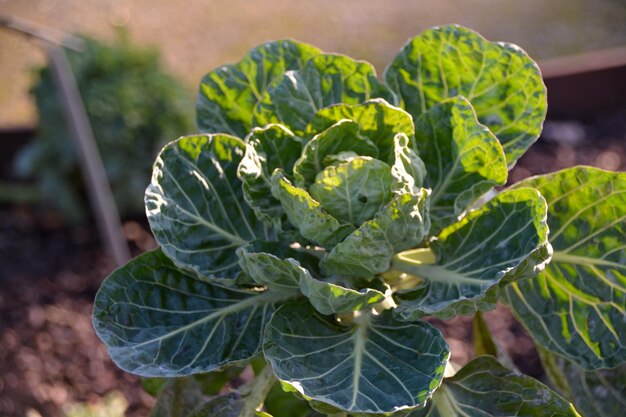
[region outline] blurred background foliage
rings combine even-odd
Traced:
[[[239,60],[248,49],[264,41],[287,37],[311,43],[326,51],[346,53],[353,57],[371,61],[380,73],[406,40],[433,25],[457,23],[473,28],[491,40],[505,40],[523,46],[535,59],[539,59],[626,44],[626,2],[622,0],[365,0],[168,0],[156,2],[149,0],[0,0],[0,14],[10,14],[70,32],[85,32],[110,40],[115,36],[113,26],[126,26],[137,43],[158,46],[163,54],[167,68],[183,79],[191,102],[201,76],[216,66]],[[44,57],[35,45],[12,33],[0,31],[0,126],[35,123],[36,115],[31,99],[25,94],[31,81],[24,69],[43,63]]]
[[[85,42],[83,52],[67,51],[68,58],[75,75],[120,214],[125,217],[140,215],[143,211],[143,194],[150,177],[151,166],[158,151],[165,143],[192,131],[192,107],[188,105],[187,94],[180,82],[165,72],[156,49],[141,47],[131,43],[125,30],[119,29],[113,42],[108,44],[83,35]],[[37,179],[41,198],[62,212],[64,219],[72,223],[84,220],[88,211],[88,205],[73,141],[68,131],[59,98],[48,65],[35,71],[35,83],[30,91],[35,100],[39,122],[34,140],[17,155],[15,169],[19,176]]]

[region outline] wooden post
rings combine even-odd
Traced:
[[[100,233],[117,266],[125,264],[130,258],[130,253],[126,242],[122,234],[122,227],[103,164],[98,151],[93,133],[72,70],[62,47],[51,44],[47,44],[46,48],[50,61],[50,66],[53,79],[60,97],[64,115],[71,135],[74,139],[77,153],[90,201],[95,213]]]

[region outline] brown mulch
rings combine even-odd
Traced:
[[[113,389],[123,392],[129,403],[128,416],[145,416],[152,399],[139,388],[139,378],[119,370],[108,357],[105,346],[98,340],[91,326],[91,315],[93,299],[102,280],[112,269],[112,265],[100,248],[93,228],[63,229],[54,218],[43,218],[30,210],[17,208],[0,210],[0,356],[0,416],[24,416],[30,410],[36,410],[41,416],[60,416],[62,406],[78,401],[94,402]]]

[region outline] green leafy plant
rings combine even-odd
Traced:
[[[142,195],[150,175],[152,161],[160,148],[172,138],[189,131],[192,127],[186,92],[180,83],[165,71],[155,50],[138,47],[130,42],[125,32],[119,32],[116,40],[109,45],[85,36],[84,52],[68,51],[68,57],[82,97],[118,208],[123,215],[137,215],[143,212]],[[88,207],[73,141],[67,129],[61,105],[51,75],[50,68],[46,66],[36,72],[36,81],[31,91],[37,106],[39,122],[35,140],[18,155],[14,169],[20,175],[36,178],[44,200],[61,211],[68,221],[83,221]]]
[[[546,112],[546,93],[538,67],[520,48],[510,44],[489,42],[473,31],[455,25],[430,29],[409,42],[387,68],[381,83],[370,64],[287,40],[259,45],[237,64],[224,66],[208,74],[201,83],[197,108],[198,124],[205,134],[180,138],[166,146],[157,158],[145,201],[149,220],[160,248],[136,258],[105,280],[95,300],[93,325],[119,367],[135,374],[179,379],[202,389],[196,375],[255,363],[256,378],[226,396],[202,396],[175,415],[264,416],[317,415],[348,416],[579,416],[572,404],[543,384],[501,364],[494,356],[478,356],[455,374],[449,363],[450,350],[440,331],[422,318],[475,314],[476,351],[498,356],[505,363],[479,314],[504,300],[545,353],[547,363],[567,362],[566,374],[592,372],[591,379],[610,392],[601,400],[624,406],[624,387],[613,375],[626,360],[626,239],[626,175],[581,166],[527,180],[502,190],[508,171],[539,135]],[[578,404],[583,378],[562,392]],[[588,394],[584,402],[599,400]]]

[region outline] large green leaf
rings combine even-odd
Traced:
[[[587,167],[576,167],[552,174],[530,178],[519,185],[536,187],[546,199],[549,205],[548,224],[550,228],[550,241],[554,249],[552,261],[540,275],[531,280],[520,281],[508,288],[506,294],[513,311],[535,340],[546,348],[573,361],[585,369],[613,367],[626,362],[626,173],[615,173]]]
[[[345,282],[335,283],[326,280],[313,278],[310,274],[305,274],[300,281],[300,286],[302,294],[306,296],[314,308],[320,313],[325,315],[347,313],[366,309],[384,300],[385,294],[375,289],[367,288],[361,290],[350,288]]]
[[[399,305],[398,310],[406,319],[414,319],[426,315],[435,315],[446,318],[461,314],[466,315],[476,311],[493,308],[499,294],[499,288],[509,282],[534,276],[549,258],[550,250],[547,241],[546,202],[537,191],[528,187],[503,192],[480,208],[470,213],[460,221],[444,229],[430,247],[437,257],[437,262],[433,264],[415,263],[399,254],[392,264],[393,268],[425,280],[416,289],[397,295]]]
[[[307,275],[310,276],[308,271],[302,267],[295,259],[281,259],[273,254],[265,253],[248,253],[244,248],[240,248],[238,252],[242,269],[256,282],[267,287],[273,291],[280,293],[300,295],[300,282],[303,276]]]
[[[282,171],[276,171],[272,178],[272,193],[281,203],[291,223],[298,229],[303,237],[323,246],[332,246],[342,240],[354,230],[354,226],[348,223],[341,222],[323,210],[319,202],[315,201],[306,190],[295,186],[287,179]]]
[[[528,376],[507,369],[491,356],[481,356],[471,361],[454,376],[445,379],[443,384],[434,394],[432,399],[426,408],[412,413],[407,417],[580,417],[572,405],[540,382]]]
[[[354,60],[346,56],[333,54],[321,54],[309,59],[301,70],[289,71],[278,84],[268,89],[264,94],[254,113],[254,123],[261,126],[270,123],[283,123],[298,135],[304,134],[308,123],[319,110],[328,106],[341,103],[352,104],[359,104],[371,98],[383,98],[391,102],[395,101],[393,95],[386,86],[377,80],[374,68],[367,62]]]
[[[274,304],[285,297],[274,293],[259,293],[224,287],[200,280],[179,270],[159,249],[137,257],[125,266],[115,271],[102,285],[96,297],[93,318],[93,324],[97,334],[107,346],[111,357],[116,364],[126,371],[145,376],[162,376],[171,377],[211,371],[226,365],[248,360],[258,354],[261,348],[261,332],[274,309]]]
[[[386,70],[385,81],[402,99],[404,108],[416,118],[432,107],[448,98],[461,95],[469,99],[482,123],[489,127],[502,143],[509,167],[514,165],[517,160],[538,137],[541,131],[547,108],[546,91],[539,69],[523,50],[514,45],[500,42],[490,42],[474,31],[455,25],[448,25],[428,30],[408,42]]]
[[[449,349],[440,331],[425,322],[409,323],[396,320],[388,312],[378,316],[365,313],[356,319],[352,327],[342,327],[332,317],[320,315],[310,305],[291,303],[278,309],[268,324],[265,335],[264,352],[278,378],[290,384],[305,396],[352,413],[386,413],[423,405],[432,393],[440,384],[449,355]]]
[[[232,278],[239,269],[235,249],[256,239],[259,226],[253,211],[244,202],[241,182],[237,177],[237,168],[244,154],[245,146],[240,139],[225,135],[203,135],[184,137],[167,145],[160,153],[155,163],[151,183],[146,191],[146,212],[152,230],[163,251],[180,267],[204,277]]]
[[[501,146],[496,137],[484,126],[479,123],[471,105],[465,98],[457,96],[443,103],[435,105],[416,119],[416,145],[420,156],[428,168],[428,173],[425,179],[425,186],[432,189],[430,213],[433,220],[440,220],[444,218],[458,215],[480,196],[496,185],[503,185],[507,179],[507,169],[506,160]],[[448,218],[447,225],[451,222]]]
[[[269,223],[274,223],[278,228],[281,224],[281,218],[285,215],[280,203],[271,193],[271,176],[275,168],[281,168],[286,172],[291,172],[295,163],[300,157],[302,150],[301,140],[297,138],[284,126],[273,124],[262,128],[255,128],[246,138],[246,148],[245,155],[238,168],[238,174],[243,184],[243,193],[245,200],[254,210],[257,217]]]
[[[322,269],[328,274],[335,274],[365,276],[372,276],[389,270],[392,257],[398,252],[418,245],[428,233],[430,224],[428,213],[428,191],[422,188],[418,195],[408,194],[398,195],[389,203],[371,220],[364,223],[341,242],[336,245],[321,262]]]
[[[381,160],[387,161],[393,158],[394,138],[397,134],[403,133],[410,139],[411,145],[414,138],[415,129],[412,117],[405,111],[388,103],[383,99],[373,99],[361,104],[339,104],[324,108],[317,112],[307,127],[306,136],[312,136],[320,133],[341,120],[345,119],[352,120],[358,123],[362,135],[370,139],[379,149]]]
[[[393,180],[390,166],[385,163],[370,157],[356,157],[348,161],[327,167],[317,175],[316,180],[309,189],[311,196],[317,201],[321,203],[324,209],[340,221],[351,224],[357,227],[371,218],[391,200],[391,187]]]
[[[288,40],[280,40],[260,45],[250,50],[248,54],[237,64],[223,66],[211,72],[204,77],[200,85],[196,108],[197,114],[197,125],[202,132],[211,133],[229,133],[244,139],[253,126],[252,120],[254,109],[269,87],[281,80],[286,71],[301,69],[307,60],[321,52],[313,46]]]
[[[360,126],[356,121],[341,120],[314,137],[306,143],[300,157],[295,163],[293,168],[295,180],[298,186],[305,187],[314,182],[317,174],[329,165],[329,157],[341,154],[348,154],[374,157],[378,157],[378,149],[376,145],[366,137],[362,136],[360,132]]]
[[[626,363],[612,369],[602,369],[594,371],[586,371],[568,360],[546,351],[539,349],[542,362],[547,375],[555,384],[557,389],[561,390],[563,394],[573,402],[581,414],[585,417],[613,417],[623,414],[626,404]]]

